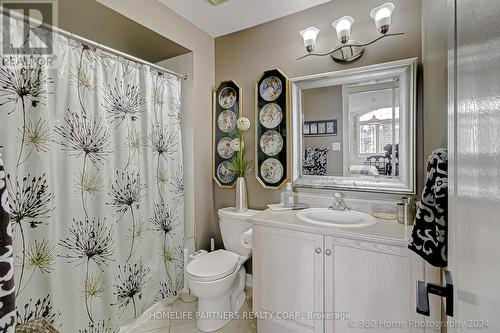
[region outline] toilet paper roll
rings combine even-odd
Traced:
[[[253,229],[249,229],[249,230],[242,234],[240,238],[240,242],[244,248],[251,249],[252,247],[252,235]]]

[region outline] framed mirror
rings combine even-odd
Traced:
[[[415,193],[416,129],[416,81],[417,59],[413,58],[393,62],[291,79],[292,89],[292,127],[293,133],[292,174],[294,187],[411,194]]]

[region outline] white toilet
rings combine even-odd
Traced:
[[[244,213],[236,213],[234,208],[225,208],[218,211],[220,229],[226,250],[219,250],[211,252],[196,258],[187,264],[186,269],[187,280],[190,289],[198,298],[198,313],[197,326],[199,330],[206,332],[214,331],[221,328],[231,321],[232,315],[241,309],[245,301],[245,292],[246,272],[243,265],[251,256],[251,248],[244,247],[240,239],[245,232],[251,229],[251,225],[247,219],[259,212],[251,209]]]

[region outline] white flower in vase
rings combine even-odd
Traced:
[[[243,131],[247,131],[250,127],[250,122],[248,118],[244,117],[240,117],[237,121],[237,126],[238,130]]]
[[[246,151],[245,147],[244,138],[244,132],[248,130],[250,126],[250,122],[248,118],[240,117],[237,121],[236,131],[237,137],[231,140],[230,144],[231,148],[237,153],[233,157],[230,162],[230,169],[239,177],[244,177],[246,173],[250,171],[252,167],[252,162],[245,158]]]

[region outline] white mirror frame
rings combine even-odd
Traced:
[[[293,186],[299,188],[345,190],[401,194],[415,194],[416,186],[416,94],[417,58],[403,60],[332,72],[294,78],[291,79],[292,103],[292,176]],[[405,162],[398,178],[376,177],[361,177],[316,176],[302,175],[303,155],[303,129],[302,90],[374,80],[379,80],[391,77],[399,77],[400,101],[400,133],[403,133],[400,142],[400,160]]]

